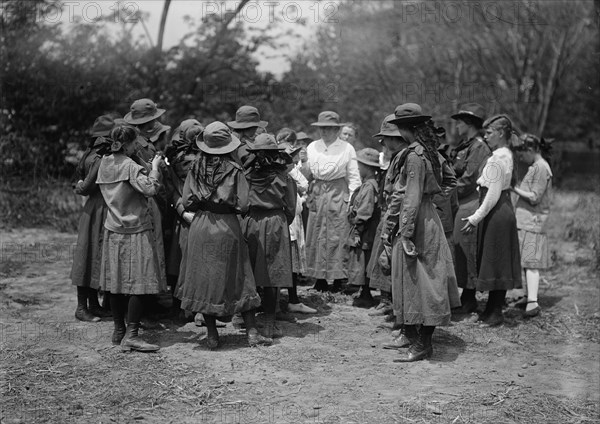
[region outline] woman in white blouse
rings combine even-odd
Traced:
[[[489,298],[484,311],[478,319],[491,326],[503,324],[502,308],[505,302],[506,291],[521,287],[522,282],[520,262],[520,252],[515,214],[511,203],[510,188],[514,184],[513,173],[514,166],[512,153],[510,147],[518,144],[518,138],[513,130],[512,121],[505,115],[497,115],[484,122],[485,138],[493,153],[486,163],[478,180],[480,196],[480,206],[472,215],[464,219],[466,223],[462,230],[466,233],[473,232],[478,225],[478,242],[477,255],[478,275],[475,288],[480,291],[489,291]]]
[[[310,195],[309,212],[306,240],[307,266],[307,275],[317,280],[314,288],[319,291],[328,291],[328,280],[334,280],[334,291],[341,290],[342,280],[347,278],[348,253],[344,246],[345,238],[349,230],[346,216],[350,197],[355,190],[360,187],[361,181],[356,160],[356,153],[352,145],[338,137],[342,125],[339,121],[339,115],[331,110],[319,113],[318,122],[311,124],[318,127],[321,138],[312,142],[307,148],[309,179],[312,183]]]

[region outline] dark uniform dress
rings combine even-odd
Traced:
[[[391,276],[383,274],[378,260],[384,249],[381,237],[387,217],[387,212],[394,186],[400,175],[400,168],[399,163],[401,156],[400,151],[393,156],[380,188],[378,204],[381,210],[381,216],[376,231],[376,236],[374,239],[371,256],[366,268],[366,274],[370,281],[370,287],[373,289],[378,289],[385,292],[391,292]]]
[[[292,287],[292,262],[289,226],[294,219],[297,199],[297,189],[296,184],[288,174],[286,168],[279,171],[252,171],[248,173],[247,178],[250,185],[249,200],[250,208],[242,223],[242,230],[248,244],[253,272],[257,287]]]
[[[84,183],[78,183],[75,189],[76,193],[83,196],[89,196],[84,206],[79,222],[77,243],[73,255],[73,264],[70,276],[73,285],[98,289],[99,285],[100,270],[104,229],[104,223],[108,208],[96,181],[97,176],[102,156],[101,152],[109,145],[104,138],[99,137],[95,142],[92,148],[86,151],[77,170],[78,176]]]
[[[442,326],[450,323],[451,298],[458,299],[458,291],[449,297],[450,287],[456,287],[453,263],[441,222],[432,202],[432,196],[442,191],[434,175],[432,165],[423,153],[423,147],[417,143],[413,143],[404,151],[400,176],[396,183],[388,211],[388,220],[383,231],[389,231],[398,223],[399,230],[390,234],[409,238],[414,243],[418,256],[413,258],[405,254],[400,237],[394,237],[392,252],[392,286],[394,314],[401,323],[408,325]]]
[[[481,137],[477,136],[462,143],[456,148],[453,166],[457,179],[457,192],[459,207],[455,217],[453,237],[455,253],[455,268],[458,286],[464,289],[475,289],[478,274],[477,267],[477,231],[466,234],[460,230],[465,224],[464,218],[471,216],[479,206],[479,196],[477,190],[477,180],[486,161],[491,155],[491,150]]]
[[[193,163],[197,157],[195,153],[188,153],[181,151],[172,159],[167,176],[167,184],[171,206],[177,213],[177,219],[173,221],[172,226],[173,237],[166,252],[167,260],[167,275],[179,276],[181,262],[185,251],[190,226],[182,217],[185,210],[182,199],[184,183],[188,173]]]
[[[188,174],[184,186],[182,200],[185,210],[195,213],[189,232],[186,255],[182,262],[181,270],[175,296],[181,300],[181,309],[209,315],[225,317],[257,308],[261,303],[255,284],[247,243],[244,239],[240,223],[239,215],[248,210],[248,198],[249,188],[241,166],[229,155],[212,155],[201,153]]]
[[[349,259],[348,280],[349,284],[363,286],[366,282],[366,268],[369,262],[377,229],[379,224],[381,213],[378,206],[379,188],[377,182],[374,177],[366,180],[357,191],[354,192],[350,201],[350,210],[348,216],[349,222],[351,226],[350,233],[346,243],[350,250]]]

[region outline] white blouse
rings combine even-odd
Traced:
[[[497,203],[500,198],[502,191],[509,189],[511,181],[513,169],[513,155],[509,148],[502,147],[495,150],[488,159],[477,182],[479,186],[488,188],[485,198],[477,210],[468,219],[472,225],[478,225],[488,214]]]
[[[356,159],[356,154],[355,150],[351,144],[338,138],[337,140],[327,147],[322,139],[311,142],[307,148],[308,165],[310,172],[315,179],[329,181],[341,178],[345,178],[347,182],[350,196],[361,184],[361,180]]]

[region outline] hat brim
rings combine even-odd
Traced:
[[[295,147],[293,148],[289,151],[286,150],[286,154],[287,152],[290,156],[294,156],[297,153],[302,150],[303,146],[298,146],[300,147]]]
[[[433,116],[425,115],[416,115],[414,116],[407,116],[394,119],[389,121],[389,122],[398,126],[414,125],[422,123],[430,120]]]
[[[346,125],[343,123],[337,123],[339,124],[333,123],[332,123],[317,122],[309,124],[312,126],[321,127],[342,127]]]
[[[150,116],[146,116],[141,118],[135,119],[132,118],[132,113],[130,112],[123,118],[126,123],[133,125],[140,125],[151,121],[163,115],[166,111],[167,110],[163,109],[157,108],[156,112],[152,115]]]
[[[389,132],[387,131],[383,131],[385,132],[380,132],[372,136],[374,138],[387,136],[394,137],[403,137],[403,135],[399,132],[401,131],[393,131]]]
[[[229,121],[227,124],[230,127],[234,129],[245,129],[249,128],[256,127],[266,128],[268,125],[268,121],[248,122]]]
[[[227,154],[232,152],[236,150],[241,144],[241,142],[236,136],[232,135],[231,140],[227,145],[219,147],[209,147],[203,140],[197,139],[196,143],[199,149],[204,152],[210,154]]]
[[[484,119],[481,117],[471,112],[467,111],[459,111],[458,113],[451,115],[451,119],[458,120],[465,117],[468,117],[479,120],[483,123]]]
[[[247,150],[250,151],[257,151],[261,150],[274,151],[282,151],[286,150],[286,148],[282,146],[277,145],[279,146],[259,147],[253,147],[249,144],[247,144]]]
[[[104,131],[100,131],[92,132],[91,136],[94,137],[104,137],[110,135],[111,130],[102,130]]]
[[[362,159],[357,157],[356,160],[361,163],[368,166],[379,168],[381,167],[381,164],[378,162],[372,162],[365,159]]]

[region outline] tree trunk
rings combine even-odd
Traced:
[[[162,51],[163,45],[164,35],[167,17],[168,16],[168,12],[171,2],[171,0],[165,0],[162,13],[160,24],[156,49],[160,52]]]
[[[550,106],[556,87],[558,69],[564,50],[567,37],[567,33],[565,31],[561,36],[553,60],[549,76],[547,82],[542,106],[541,115],[539,118],[537,135],[541,137],[546,125]]]

